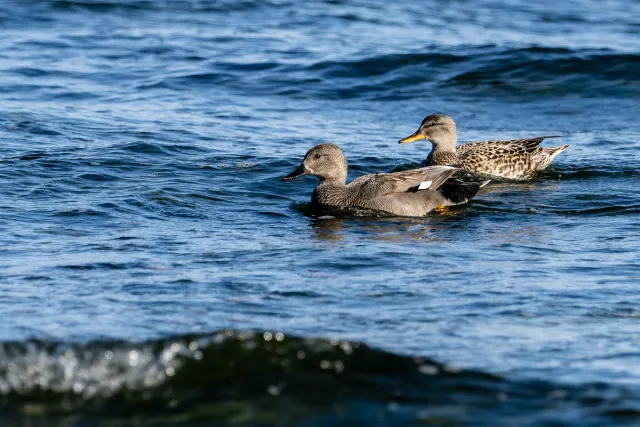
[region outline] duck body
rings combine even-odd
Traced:
[[[320,178],[320,182],[312,194],[312,203],[318,208],[359,208],[403,216],[423,216],[441,206],[448,206],[468,202],[486,182],[464,176],[456,177],[460,169],[449,166],[433,166],[393,173],[381,173],[362,176],[346,184],[347,163],[341,149],[333,144],[322,144],[310,149],[300,167],[283,179],[288,180],[302,175],[311,174]]]
[[[541,136],[527,139],[481,141],[471,142],[459,145],[455,149],[455,155],[450,152],[437,152],[432,151],[423,163],[425,166],[438,165],[458,165],[464,169],[470,171],[490,177],[511,180],[529,180],[535,178],[537,173],[547,168],[558,154],[568,148],[569,144],[558,147],[546,148],[539,147],[542,141],[550,136]]]
[[[433,147],[423,165],[456,165],[466,170],[497,179],[512,180],[529,180],[535,178],[537,173],[549,166],[555,157],[561,152],[568,148],[569,144],[558,147],[543,148],[539,146],[544,139],[558,136],[542,136],[530,138],[510,140],[495,140],[470,142],[456,146],[457,134],[454,121],[449,116],[437,114],[426,117],[419,130],[411,136],[400,141],[401,143],[424,139],[431,140]]]
[[[322,182],[317,186],[312,195],[312,203],[321,208],[333,208],[354,207],[389,213],[402,216],[423,216],[441,206],[449,206],[468,202],[475,194],[481,186],[481,182],[454,180],[448,185],[442,186],[457,173],[459,169],[448,166],[431,166],[407,171],[392,173],[382,173],[362,176],[345,185],[337,184],[333,182]],[[421,185],[427,188],[420,189]]]

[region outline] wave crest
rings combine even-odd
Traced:
[[[38,341],[0,343],[0,419],[46,415],[52,423],[70,417],[99,424],[115,420],[159,420],[191,423],[194,417],[227,424],[243,419],[242,425],[252,425],[274,417],[287,425],[296,425],[300,422],[348,424],[353,421],[386,419],[390,422],[467,422],[469,416],[492,420],[493,425],[507,424],[545,408],[547,417],[567,420],[563,410],[571,406],[579,421],[581,403],[587,393],[601,400],[585,409],[606,417],[629,416],[631,409],[626,407],[619,391],[602,386],[581,388],[563,388],[540,382],[513,382],[489,374],[453,368],[426,358],[412,358],[374,349],[356,342],[289,337],[280,332],[249,332],[226,330],[210,335],[194,335],[134,343],[122,341],[99,341],[82,344],[72,344]]]

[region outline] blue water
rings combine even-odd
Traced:
[[[126,396],[122,384],[159,396],[154,423],[175,422],[175,412],[194,415],[197,405],[242,405],[233,415],[213,409],[204,419],[178,418],[185,426],[211,422],[248,425],[403,425],[422,421],[437,425],[630,425],[640,422],[640,169],[640,72],[640,3],[620,0],[549,2],[502,1],[396,2],[354,0],[314,1],[96,0],[4,0],[0,5],[0,326],[0,416],[12,422],[52,412],[79,425],[111,424],[110,412],[94,408],[94,385],[103,399]],[[315,182],[311,177],[284,184],[280,178],[295,169],[309,147],[326,141],[341,145],[350,161],[350,177],[417,166],[431,148],[426,141],[401,146],[396,141],[414,132],[425,115],[442,111],[456,119],[460,141],[563,134],[545,145],[572,144],[536,182],[493,185],[450,214],[422,218],[314,217],[306,206]],[[291,363],[271,346],[278,331],[293,355],[334,347],[313,373],[294,370],[251,389],[256,372],[197,382],[223,364]],[[352,355],[339,349],[364,343],[354,366],[372,365],[355,383],[325,378],[326,364]],[[405,378],[406,370],[434,374],[415,359],[462,369],[457,385],[435,386]],[[200,339],[216,362],[167,366],[165,342],[185,349]],[[250,351],[260,343],[228,354],[216,336],[226,336],[241,348],[251,330],[278,357]],[[208,396],[193,404],[179,386],[169,398],[163,384],[173,378]],[[145,404],[135,400],[119,422],[139,422]],[[393,393],[417,389],[435,393],[404,402]],[[497,383],[478,389],[475,375],[484,375]],[[144,370],[130,357],[133,350],[145,356]],[[350,373],[346,358],[330,375]],[[290,413],[305,403],[315,408],[304,415]],[[327,394],[335,399],[315,407]],[[318,397],[309,389],[328,390]]]

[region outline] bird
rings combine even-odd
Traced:
[[[300,166],[281,180],[286,181],[306,175],[316,176],[320,181],[312,195],[312,205],[321,208],[358,208],[402,216],[423,216],[436,209],[454,205],[468,202],[488,181],[451,166],[432,166],[416,169],[390,173],[379,173],[361,176],[347,184],[347,160],[341,148],[331,142],[315,146],[308,150]]]
[[[425,118],[416,132],[409,136],[399,141],[399,143],[407,143],[419,140],[429,140],[432,144],[432,149],[423,164],[427,166],[436,165],[446,165],[457,166],[469,171],[490,177],[493,179],[521,181],[534,179],[538,172],[548,167],[557,155],[568,148],[570,144],[546,148],[540,147],[541,142],[547,138],[561,137],[557,135],[509,140],[491,140],[470,142],[456,146],[457,138],[456,124],[450,116],[443,114],[432,114]]]

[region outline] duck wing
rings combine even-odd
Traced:
[[[544,139],[560,137],[559,135],[551,135],[549,136],[541,136],[530,138],[507,140],[498,140],[474,141],[463,144],[456,147],[457,154],[462,157],[470,156],[494,157],[517,156],[535,153]]]
[[[542,151],[540,144],[544,139],[557,136],[538,136],[540,137],[512,140],[497,140],[472,142],[460,145],[456,149],[459,158],[465,169],[496,178],[511,180],[524,180],[531,179],[541,167],[537,158]]]
[[[422,168],[392,173],[381,173],[362,176],[352,181],[348,186],[358,193],[359,198],[366,199],[376,198],[380,196],[411,191],[430,190],[436,190],[460,169],[449,166],[430,166]]]

